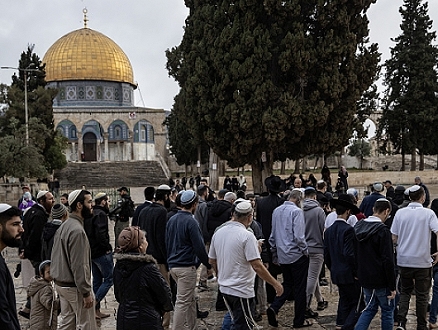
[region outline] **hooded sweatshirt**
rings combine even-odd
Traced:
[[[59,299],[56,299],[55,293],[51,283],[38,276],[31,279],[28,289],[28,295],[31,299],[30,327],[31,329],[48,330],[57,329],[57,315],[60,304]]]
[[[207,222],[206,224],[209,237],[209,241],[210,241],[217,227],[230,220],[231,216],[231,212],[232,204],[225,200],[215,200],[208,204]]]
[[[316,254],[324,254],[324,246],[323,237],[324,227],[326,216],[318,201],[313,199],[305,199],[303,203],[303,208],[305,220],[305,236],[308,247],[309,253]]]
[[[362,287],[370,289],[388,288],[393,292],[396,288],[394,253],[392,239],[390,230],[380,219],[374,216],[371,216],[357,223],[354,228],[355,234],[358,241],[357,248],[358,274],[359,281]]]

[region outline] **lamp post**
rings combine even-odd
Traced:
[[[34,65],[34,63],[31,63],[28,67],[24,69],[20,68],[5,66],[0,67],[2,69],[11,69],[21,71],[23,71],[24,75],[25,98],[25,122],[26,142],[26,146],[29,146],[29,137],[28,116],[28,105],[27,84],[27,72],[40,71],[39,69],[31,69],[30,67]]]

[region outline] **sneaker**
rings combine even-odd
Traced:
[[[21,309],[18,313],[19,315],[27,319],[30,319],[30,313],[26,312],[22,310]]]
[[[197,318],[202,319],[207,318],[209,314],[209,311],[199,311],[198,309],[197,314]]]
[[[304,316],[305,316],[306,319],[311,318],[317,318],[319,313],[315,312],[309,308],[307,308]]]
[[[259,322],[263,320],[261,319],[263,319],[261,314],[260,313],[256,313],[253,318],[254,318],[254,321]]]
[[[278,327],[278,322],[276,318],[276,314],[274,310],[270,307],[267,309],[267,313],[268,321],[269,325],[274,327]]]
[[[198,287],[198,288],[201,292],[206,291],[210,290],[209,289],[209,288],[206,282],[199,282]]]
[[[317,310],[321,311],[327,308],[328,306],[328,302],[324,300],[320,302],[318,302],[317,306]]]
[[[324,278],[320,280],[319,283],[320,286],[328,286],[328,282],[327,279]]]
[[[406,330],[406,325],[404,323],[400,322],[401,323],[397,326],[396,330]]]

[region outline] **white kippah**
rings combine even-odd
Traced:
[[[6,211],[12,207],[11,205],[4,203],[0,203],[0,213],[2,213]]]
[[[409,189],[409,193],[412,193],[417,191],[422,187],[418,185],[414,185],[409,188],[407,189]]]
[[[49,192],[45,190],[41,190],[43,191],[38,192],[37,196],[37,200],[38,200],[44,196]]]
[[[75,190],[70,193],[68,197],[68,201],[69,205],[72,205],[76,200],[79,195],[82,191],[81,189],[77,189],[79,190]]]
[[[253,211],[251,203],[249,201],[245,200],[246,201],[242,201],[236,205],[235,210],[237,212],[243,214],[245,214]]]

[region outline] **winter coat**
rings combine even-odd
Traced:
[[[150,206],[143,209],[139,216],[139,220],[138,225],[141,229],[146,231],[148,237],[148,241],[147,254],[152,255],[156,260],[158,264],[167,264],[167,255],[165,242],[166,232],[166,225],[168,220],[167,215],[167,211],[165,207],[158,203],[154,202]]]
[[[43,228],[42,239],[42,246],[41,259],[44,260],[50,260],[51,258],[52,247],[53,247],[54,236],[58,228],[62,225],[62,221],[57,219],[46,223]]]
[[[217,227],[230,220],[231,216],[231,212],[232,204],[225,200],[216,200],[208,203],[207,220],[204,224],[208,233],[208,242],[210,242],[213,235]],[[203,227],[203,232],[205,231]]]
[[[147,329],[149,330],[162,329],[162,316],[164,313],[172,310],[171,295],[170,288],[157,268],[155,259],[150,255],[128,254],[114,254],[117,261],[114,271],[114,287],[115,297],[119,305],[117,315],[117,330]]]
[[[24,232],[22,237],[23,245],[24,257],[32,261],[41,262],[41,239],[44,226],[48,222],[49,215],[46,211],[43,206],[39,204],[34,204],[31,208],[27,210],[23,220],[23,224]]]
[[[57,329],[57,317],[60,304],[59,299],[56,299],[56,295],[51,283],[38,276],[31,279],[28,289],[27,288],[28,295],[31,299],[30,328],[32,329],[45,330],[43,329],[52,330]]]
[[[88,238],[90,246],[91,252],[91,259],[95,259],[105,255],[110,251],[112,251],[112,248],[110,242],[108,223],[108,216],[104,208],[97,205],[93,207],[93,216],[89,218],[84,220],[84,229]]]

